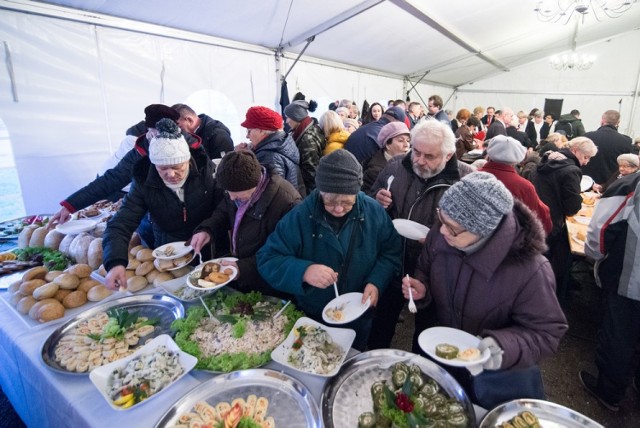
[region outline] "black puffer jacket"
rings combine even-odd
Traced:
[[[138,137],[134,146],[118,163],[115,167],[110,169],[87,185],[71,195],[65,200],[59,203],[73,213],[96,202],[107,198],[115,192],[130,184],[134,173],[134,168],[140,160],[148,157],[149,142],[146,137],[146,133]],[[201,146],[201,138],[194,134],[183,133],[184,136],[192,151],[201,151],[203,155],[205,153]]]
[[[262,247],[280,219],[302,200],[295,188],[280,176],[273,174],[260,198],[244,215],[236,233],[236,249],[231,256],[237,257],[240,276],[236,283],[237,287],[242,291],[256,290],[271,295],[279,295],[280,293],[271,288],[262,278],[257,270],[255,253]],[[233,229],[237,210],[236,204],[227,196],[216,208],[211,217],[201,223],[195,232],[206,231],[211,237],[221,233],[230,235]]]
[[[202,140],[202,144],[209,157],[212,159],[222,158],[222,152],[230,152],[234,150],[234,146],[229,129],[221,122],[210,117],[205,114],[201,114],[197,116],[201,119],[201,124],[195,132]]]
[[[578,160],[570,150],[564,149],[559,151],[567,158],[562,160],[549,160],[547,155],[543,156],[541,161],[536,170],[532,172],[531,179],[541,200],[549,207],[553,228],[549,236],[550,241],[561,233],[565,221],[565,217],[574,215],[582,208],[582,198],[580,194],[580,184],[582,173]]]
[[[291,183],[297,189],[305,187],[301,181],[299,169],[300,155],[298,149],[293,141],[287,138],[286,134],[282,131],[277,131],[263,139],[254,150],[256,157],[261,165],[279,175]]]
[[[176,194],[164,184],[156,169],[151,163],[148,157],[142,158],[136,165],[132,188],[125,198],[121,208],[109,222],[103,239],[104,257],[104,266],[108,270],[117,265],[128,265],[128,245],[131,237],[146,212],[150,213],[153,224],[154,235],[156,247],[170,242],[184,241],[191,237],[193,230],[208,217],[222,198],[222,192],[216,189],[213,176],[214,168],[208,157],[202,150],[191,150],[190,172],[184,186],[184,202],[180,201]]]

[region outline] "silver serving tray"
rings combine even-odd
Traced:
[[[176,425],[180,415],[190,412],[196,403],[200,401],[205,401],[214,406],[218,403],[224,401],[230,403],[235,398],[247,398],[249,394],[265,397],[270,401],[266,415],[274,418],[276,426],[291,428],[318,428],[322,427],[319,409],[310,391],[299,381],[281,372],[263,369],[252,369],[234,372],[216,377],[196,387],[175,403],[160,419],[155,426],[160,427],[170,427]]]
[[[158,317],[160,321],[154,332],[145,339],[151,339],[162,334],[171,334],[171,323],[175,320],[184,317],[185,310],[182,304],[176,299],[167,295],[141,294],[112,300],[93,307],[79,314],[66,322],[52,333],[44,342],[41,351],[41,358],[45,365],[52,370],[66,374],[87,376],[88,372],[81,373],[69,371],[59,365],[55,360],[55,348],[60,338],[74,328],[81,322],[101,312],[116,307],[139,312],[139,315],[151,318]],[[139,346],[143,346],[142,342]]]
[[[548,428],[604,428],[602,425],[573,410],[558,404],[542,400],[530,399],[520,399],[504,403],[498,406],[486,414],[479,426],[481,428],[492,428],[515,417],[519,413],[525,411],[529,411],[535,415],[539,419],[541,427]]]
[[[469,422],[468,426],[476,427],[474,408],[466,393],[453,377],[438,365],[418,355],[396,349],[383,349],[359,353],[345,362],[336,376],[325,385],[321,401],[322,415],[325,428],[352,428],[358,426],[358,418],[361,413],[373,410],[370,388],[373,383],[380,380],[391,382],[391,372],[390,368],[395,362],[402,361],[408,364],[417,364],[422,370],[423,374],[435,380],[447,395],[456,399],[462,403]]]

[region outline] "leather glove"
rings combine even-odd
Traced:
[[[500,369],[502,362],[502,355],[504,352],[500,347],[494,338],[487,336],[481,340],[478,348],[482,354],[488,348],[491,354],[489,359],[483,364],[483,369],[488,370],[496,370]]]

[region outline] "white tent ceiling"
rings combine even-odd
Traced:
[[[300,53],[309,37],[316,36],[304,54],[314,57],[418,79],[428,72],[425,80],[454,88],[554,54],[570,51],[574,45],[575,28],[574,18],[568,24],[541,22],[533,11],[539,0],[494,0],[488,1],[466,0],[447,1],[409,0],[364,0],[356,1],[334,0],[245,0],[241,2],[200,0],[161,1],[154,0],[51,0],[46,3],[168,27],[247,43],[273,49],[283,48],[286,52]],[[637,0],[631,0],[632,8],[618,19],[607,18],[600,11],[601,21],[592,12],[581,21],[575,39],[575,47],[579,47],[631,31],[640,30],[640,5]],[[576,2],[557,0],[557,4],[566,5]]]

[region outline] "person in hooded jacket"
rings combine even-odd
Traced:
[[[216,171],[216,179],[218,186],[224,190],[226,194],[224,201],[218,205],[212,215],[198,226],[191,240],[191,245],[197,253],[209,242],[216,233],[231,234],[231,256],[237,258],[237,261],[222,261],[222,265],[233,265],[238,271],[238,275],[231,285],[243,292],[258,291],[268,295],[283,297],[290,297],[269,286],[257,271],[256,253],[263,245],[282,217],[301,201],[300,195],[290,183],[278,175],[268,172],[266,168],[260,164],[254,154],[248,150],[226,154]]]
[[[568,114],[561,115],[558,120],[556,124],[555,131],[564,130],[569,140],[573,139],[573,138],[585,135],[585,129],[583,124],[580,118],[580,113],[576,108]]]
[[[229,129],[221,122],[212,118],[205,114],[197,115],[192,108],[185,104],[176,104],[171,107],[181,115],[177,122],[181,129],[185,132],[192,133],[199,136],[202,140],[202,144],[210,159],[218,159],[222,157],[224,153],[230,152],[234,150],[234,146]]]
[[[555,295],[554,275],[548,261],[542,254],[545,249],[545,235],[534,215],[523,203],[513,197],[503,184],[492,175],[484,172],[474,172],[464,177],[445,192],[439,202],[438,223],[429,233],[412,277],[402,278],[402,295],[408,300],[410,290],[420,311],[434,311],[437,325],[462,330],[481,339],[478,349],[481,353],[488,349],[491,357],[485,362],[468,368],[443,367],[458,380],[473,402],[487,408],[492,408],[503,402],[520,398],[544,399],[544,389],[538,362],[556,353],[561,339],[568,329],[567,321]]]
[[[543,156],[539,165],[531,175],[531,179],[540,198],[549,208],[553,227],[547,238],[547,244],[549,248],[547,255],[551,263],[556,279],[556,284],[558,296],[561,302],[565,303],[568,275],[571,262],[569,240],[566,224],[566,217],[575,215],[582,207],[581,186],[582,172],[581,167],[587,164],[591,158],[596,154],[598,149],[592,141],[585,137],[577,137],[570,141],[568,147],[559,151],[562,156],[551,158],[549,152]]]
[[[144,216],[148,211],[153,221],[153,229],[156,246],[160,246],[170,242],[185,241],[190,238],[195,228],[208,217],[222,198],[222,191],[215,189],[214,170],[213,164],[203,150],[191,150],[175,122],[165,118],[157,123],[157,134],[151,140],[149,147],[149,156],[139,160],[134,169],[133,184],[120,209],[108,224],[103,238],[104,266],[107,271],[106,286],[112,289],[127,288],[125,269],[128,263],[129,242],[133,233]],[[207,250],[203,257],[210,257],[211,253]]]
[[[140,160],[148,156],[149,142],[153,136],[157,135],[156,123],[163,118],[168,118],[174,121],[178,120],[179,114],[168,106],[160,104],[151,104],[145,108],[145,123],[147,130],[145,134],[139,135],[133,148],[113,167],[84,187],[75,192],[60,203],[62,207],[52,218],[50,222],[51,226],[68,221],[73,213],[106,198],[131,183],[135,165]],[[200,137],[192,134],[183,134],[184,138],[192,150],[202,150]]]
[[[247,137],[251,143],[240,143],[235,150],[252,150],[260,164],[287,180],[304,196],[306,193],[299,166],[300,156],[298,149],[293,141],[288,139],[283,130],[283,120],[280,114],[264,106],[254,106],[247,109],[245,120],[241,123],[242,127],[247,128]]]
[[[322,156],[326,143],[325,136],[316,119],[309,116],[309,111],[314,112],[318,104],[315,101],[297,100],[286,106],[284,110],[286,121],[291,130],[286,139],[294,142],[300,154],[300,160],[299,164],[306,192],[305,194],[310,194],[315,187],[315,173],[319,160]]]

